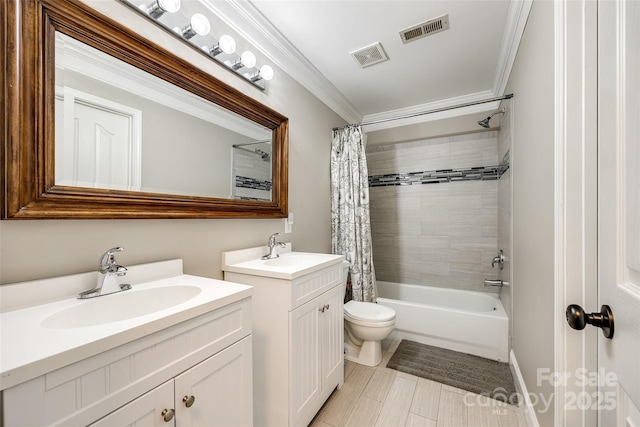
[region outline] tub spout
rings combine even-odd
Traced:
[[[487,287],[498,287],[509,286],[509,282],[506,282],[499,279],[485,279],[484,282],[484,286]]]

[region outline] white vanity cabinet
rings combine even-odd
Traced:
[[[3,390],[3,427],[49,425],[72,426],[90,425],[95,426],[252,426],[252,365],[251,298],[247,297],[214,310],[118,346]]]
[[[285,269],[279,270],[275,266],[271,272],[245,268],[248,264],[233,266],[223,262],[224,276],[226,280],[253,286],[252,314],[253,318],[254,384],[254,425],[259,426],[307,426],[336,387],[341,387],[344,381],[343,327],[343,292],[345,272],[341,256],[325,255],[333,259],[319,268],[300,274],[289,274]],[[283,265],[294,265],[296,253],[292,252],[288,258],[285,253],[279,262]]]
[[[251,338],[247,337],[156,388],[94,423],[90,427],[134,426],[139,427],[181,426],[247,426],[252,424],[252,414],[251,399],[247,399],[247,393],[251,387],[250,377],[251,369]]]

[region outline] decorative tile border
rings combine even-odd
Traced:
[[[237,176],[235,178],[235,186],[239,188],[247,188],[254,189],[258,190],[271,191],[272,187],[272,182],[269,180],[261,180],[247,177]]]
[[[434,184],[461,181],[494,180],[498,180],[509,167],[509,165],[499,165],[493,166],[476,167],[465,169],[445,169],[441,170],[392,174],[378,175],[373,175],[369,176],[369,187],[397,186],[401,186],[425,184]]]

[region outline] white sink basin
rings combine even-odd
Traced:
[[[71,286],[76,291],[64,299],[0,313],[0,346],[2,353],[0,360],[0,391],[36,377],[162,330],[176,326],[186,321],[250,297],[252,293],[251,287],[230,282],[182,274],[182,262],[177,264],[166,261],[170,268],[158,269],[158,263],[149,264],[149,268],[142,266],[130,266],[127,281],[132,284],[132,289],[126,291],[89,299],[76,299],[77,290],[84,290],[88,278],[95,280],[94,272],[48,279],[38,282],[20,284],[16,286],[25,286],[35,292],[47,292],[48,287]],[[165,278],[145,280],[151,274],[166,274]]]
[[[82,304],[70,307],[44,318],[41,323],[43,327],[53,329],[88,327],[125,320],[157,312],[186,302],[197,296],[201,291],[201,287],[185,285],[176,285],[139,290],[131,290],[83,300]]]
[[[287,243],[285,248],[275,248],[280,257],[266,260],[260,258],[265,254],[266,247],[259,247],[223,253],[222,265],[225,272],[245,274],[291,280],[333,265],[340,263],[345,259],[343,255],[303,252],[291,252],[291,243]]]
[[[306,268],[326,261],[326,257],[320,254],[290,252],[281,255],[277,258],[267,260],[263,263],[268,266],[281,267]]]

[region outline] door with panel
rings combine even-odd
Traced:
[[[640,1],[607,1],[598,2],[598,109],[599,183],[598,242],[599,274],[598,287],[600,304],[610,306],[615,320],[612,340],[599,334],[598,342],[599,388],[598,392],[599,426],[640,426],[640,323],[640,71]]]
[[[252,352],[251,337],[249,336],[236,343],[181,374],[175,378],[175,403],[176,427],[197,426],[212,426],[237,427],[251,426],[253,422],[252,379]]]
[[[344,332],[343,321],[342,291],[340,285],[324,293],[320,298],[319,303],[319,307],[325,310],[320,310],[320,338],[322,385],[322,390],[324,390],[331,384],[335,384],[337,380],[341,385],[343,372],[338,372],[343,370],[344,339],[343,336]]]

